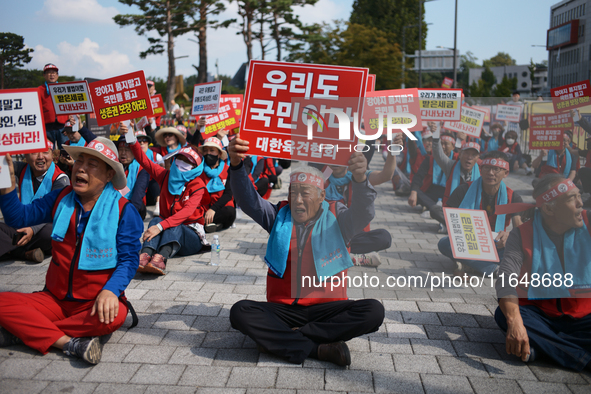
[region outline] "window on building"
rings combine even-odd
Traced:
[[[524,78],[528,76],[528,74],[525,70],[523,73],[522,71],[522,77],[524,77]]]
[[[544,82],[547,82],[547,77],[544,77]]]
[[[523,87],[521,88],[527,88],[527,82],[522,82],[521,86]]]

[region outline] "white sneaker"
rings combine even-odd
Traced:
[[[157,202],[155,206],[155,208],[153,212],[154,217],[158,216],[160,215],[159,202]]]
[[[441,223],[440,223],[438,231],[438,234],[447,234],[447,229],[445,225]]]
[[[421,219],[422,218],[427,219],[431,218],[430,213],[430,211],[426,210],[420,214]]]
[[[351,257],[355,266],[378,267],[381,263],[379,255],[377,252],[372,252],[368,254],[351,254]]]

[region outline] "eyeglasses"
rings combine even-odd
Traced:
[[[491,172],[496,175],[500,173],[499,172],[503,170],[502,168],[495,166],[482,166],[482,172]]]
[[[149,143],[149,141],[144,139],[138,139],[138,142],[141,143]]]

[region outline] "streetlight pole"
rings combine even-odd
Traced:
[[[456,56],[457,50],[457,18],[458,0],[455,0],[455,9],[454,30],[454,39],[453,60],[453,80],[452,87],[456,89],[457,77],[457,63],[456,65],[457,58],[457,54]]]
[[[405,69],[406,63],[405,65],[406,59],[406,38],[405,40],[406,29],[418,26],[420,26],[420,24],[415,24],[417,25],[408,25],[403,27],[402,46],[402,64],[401,79],[402,77],[401,88],[405,90]]]

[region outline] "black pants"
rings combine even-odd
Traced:
[[[217,224],[222,224],[224,229],[228,228],[234,223],[236,216],[236,208],[231,206],[224,206],[216,211],[214,217],[213,222]]]
[[[283,159],[278,159],[278,163],[283,169],[287,169],[289,168],[291,164],[291,160]]]
[[[307,306],[290,305],[242,300],[233,305],[230,312],[230,320],[232,327],[253,339],[256,343],[275,355],[285,358],[289,362],[297,364],[302,363],[311,353],[315,353],[319,344],[346,341],[365,334],[377,331],[383,322],[385,312],[383,305],[378,301],[373,299],[336,301]]]
[[[583,186],[583,191],[586,193],[591,193],[591,168],[583,167],[581,168],[580,168],[578,172],[578,176]]]
[[[262,197],[267,193],[269,186],[269,179],[265,177],[264,178],[260,178],[255,184],[256,185],[258,194]]]
[[[148,186],[146,194],[146,206],[151,206],[155,205],[158,197],[159,197],[160,193],[160,187],[156,181],[152,179],[151,179]]]
[[[419,204],[427,208],[430,212],[432,218],[445,225],[445,218],[442,207],[436,205],[437,201],[443,198],[445,191],[445,187],[441,186],[432,186],[428,189],[426,193],[419,189],[417,192],[417,200]]]
[[[349,245],[352,253],[357,254],[375,252],[387,249],[391,246],[392,238],[390,232],[384,229],[378,229],[360,233],[352,238]]]
[[[13,235],[17,233],[17,229],[0,222],[0,259],[6,259],[11,258],[20,260],[24,259],[25,253],[36,248],[41,248],[46,256],[47,255],[51,254],[52,247],[51,242],[52,225],[50,224],[45,225],[37,234],[34,234],[30,241],[25,245],[19,247],[12,244]]]

